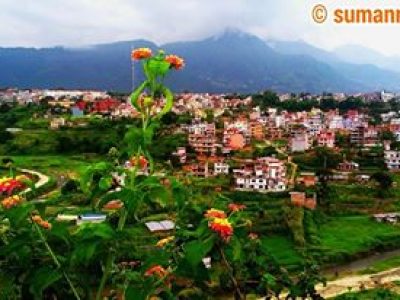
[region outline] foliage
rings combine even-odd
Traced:
[[[368,290],[357,292],[351,292],[335,297],[334,300],[369,300],[373,299],[379,300],[398,300],[400,299],[400,295],[397,294],[386,289],[381,288],[377,288],[379,289]]]
[[[234,299],[245,299],[247,293],[266,297],[279,296],[284,289],[289,290],[290,297],[317,297],[314,286],[323,281],[316,266],[310,262],[299,275],[293,279],[271,255],[252,227],[254,221],[242,201],[232,201],[223,195],[209,195],[209,202],[192,201],[204,195],[197,195],[188,177],[183,182],[156,170],[154,155],[163,158],[163,149],[154,147],[154,139],[165,139],[164,148],[177,147],[183,138],[179,136],[161,137],[157,135],[158,128],[172,108],[173,100],[172,92],[164,85],[164,79],[172,69],[181,69],[184,64],[182,59],[174,55],[166,55],[161,51],[155,55],[147,47],[133,50],[132,58],[142,60],[146,79],[130,96],[131,103],[141,115],[141,125],[132,127],[124,138],[128,160],[124,163],[118,149],[107,150],[109,159],[89,165],[79,179],[79,188],[75,181],[66,182],[62,190],[65,197],[80,190],[90,200],[93,212],[99,212],[113,204],[115,209],[107,215],[106,222],[75,225],[58,222],[46,214],[47,202],[29,201],[21,197],[3,200],[0,210],[0,275],[7,275],[10,280],[0,282],[5,285],[4,289],[25,299],[100,299],[124,296],[128,299],[209,299],[221,294],[232,295]],[[148,220],[171,220],[176,226],[169,236],[165,234],[149,235],[143,226]],[[304,232],[299,231],[303,223],[303,212],[295,209],[288,213],[288,224],[293,230],[295,241],[304,245]],[[280,200],[285,195],[274,196]]]
[[[383,198],[390,194],[392,185],[393,185],[393,181],[392,177],[389,173],[380,171],[371,175],[371,180],[373,180],[377,182],[378,186],[377,195],[379,198]]]

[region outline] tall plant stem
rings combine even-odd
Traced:
[[[239,298],[240,300],[244,300],[245,298],[241,292],[239,285],[235,277],[234,276],[233,269],[226,258],[225,254],[220,246],[218,246],[221,257],[226,267],[227,267],[229,276],[235,288],[236,294]],[[235,298],[236,300],[236,297]]]
[[[96,300],[100,300],[106,283],[109,276],[111,272],[112,266],[115,260],[115,253],[111,252],[110,252],[107,257],[107,258],[103,274],[96,296]],[[117,226],[117,231],[122,231],[125,225],[128,214],[128,212],[125,208],[121,210],[121,215],[119,219],[118,228]]]
[[[105,266],[103,274],[96,295],[96,300],[100,300],[106,283],[111,272],[112,266],[115,260],[115,253],[111,252],[109,252],[107,257]],[[121,231],[124,229],[128,215],[128,210],[127,212],[126,208],[122,208],[117,228],[117,231]],[[136,177],[137,165],[136,165],[133,172],[132,181],[133,185]],[[141,152],[141,148],[139,147],[136,157],[136,160],[138,160]],[[145,130],[145,126],[143,126],[143,131]]]
[[[61,269],[61,264],[49,244],[48,244],[46,239],[38,225],[35,223],[33,223],[35,228],[39,235],[40,239],[45,246],[48,252],[54,263],[58,269]],[[81,299],[75,287],[67,273],[63,270],[62,269],[62,273],[64,277],[68,283],[76,299],[79,300]]]

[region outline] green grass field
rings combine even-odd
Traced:
[[[320,227],[319,232],[321,243],[321,248],[323,256],[323,260],[333,262],[340,260],[346,260],[360,253],[365,253],[377,248],[390,248],[396,245],[400,245],[400,228],[393,225],[378,223],[373,220],[368,216],[351,216],[349,217],[336,217],[325,223]]]
[[[291,237],[279,236],[269,236],[262,239],[262,243],[263,245],[279,263],[288,269],[294,269],[298,267],[303,263],[303,259],[300,253],[296,251],[295,246],[290,238]]]
[[[88,166],[92,163],[99,161],[99,157],[90,155],[59,156],[46,155],[42,156],[10,156],[15,161],[14,166],[18,168],[25,168],[39,171],[47,175],[53,176],[57,176],[63,174],[76,175],[84,170]]]

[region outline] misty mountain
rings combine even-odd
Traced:
[[[271,46],[274,50],[282,54],[291,55],[301,55],[310,56],[321,62],[327,63],[330,66],[344,77],[357,83],[367,86],[369,90],[381,90],[385,89],[399,91],[400,89],[400,73],[396,71],[394,66],[385,68],[378,62],[386,59],[384,56],[375,51],[357,46],[352,46],[346,47],[348,56],[347,60],[344,57],[344,50],[341,55],[339,51],[330,52],[316,47],[301,41],[283,41],[271,40],[266,43]],[[400,71],[400,67],[396,69]],[[364,49],[362,52],[360,48]]]
[[[182,71],[174,72],[168,81],[176,92],[186,90],[204,92],[253,92],[268,89],[284,92],[298,92],[302,91],[315,92],[328,92],[343,91],[347,92],[370,91],[383,88],[396,89],[400,80],[400,74],[371,66],[356,65],[343,62],[334,55],[316,48],[312,49],[308,44],[289,45],[285,51],[262,40],[255,36],[235,30],[228,30],[222,34],[198,41],[177,42],[159,46],[150,41],[138,40],[90,46],[83,48],[73,48],[59,47],[38,49],[32,48],[0,48],[0,87],[41,88],[88,88],[127,91],[132,87],[132,69],[130,54],[132,47],[149,47],[153,49],[163,48],[169,53],[175,53],[184,57],[187,65]],[[135,63],[135,83],[139,82],[143,77],[138,63]],[[299,47],[292,50],[292,46]]]
[[[371,49],[357,45],[347,45],[335,49],[334,53],[341,59],[347,62],[359,64],[370,64],[378,66],[382,68],[398,72],[400,72],[400,56],[387,56],[380,53]]]

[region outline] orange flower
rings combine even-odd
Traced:
[[[147,276],[156,276],[160,278],[162,278],[168,275],[168,271],[163,268],[163,267],[159,265],[155,265],[147,270],[144,275]]]
[[[42,219],[41,216],[37,215],[35,215],[31,217],[31,220],[35,223],[39,225],[41,227],[47,230],[50,230],[52,228],[52,224]]]
[[[148,160],[143,156],[140,156],[138,160],[136,157],[132,157],[130,160],[130,162],[132,166],[136,166],[138,162],[139,169],[143,171],[147,168],[148,164]]]
[[[215,232],[226,242],[228,242],[233,234],[233,228],[231,224],[227,219],[223,218],[215,218],[214,220],[209,223],[209,228]]]
[[[134,50],[133,50],[131,54],[131,58],[134,60],[137,60],[146,59],[152,56],[152,52],[151,49],[147,48],[139,48]]]
[[[185,62],[184,62],[183,58],[180,57],[176,55],[167,55],[165,59],[169,64],[170,62],[171,67],[177,70],[181,69],[185,66]]]
[[[228,205],[228,209],[232,212],[236,212],[244,210],[246,207],[246,205],[232,203]]]
[[[1,201],[1,205],[2,205],[4,209],[9,209],[18,205],[22,202],[22,198],[17,195],[15,195],[4,199]]]
[[[223,211],[212,208],[208,210],[207,210],[204,216],[209,219],[218,218],[222,218],[220,219],[226,218],[226,213]]]

